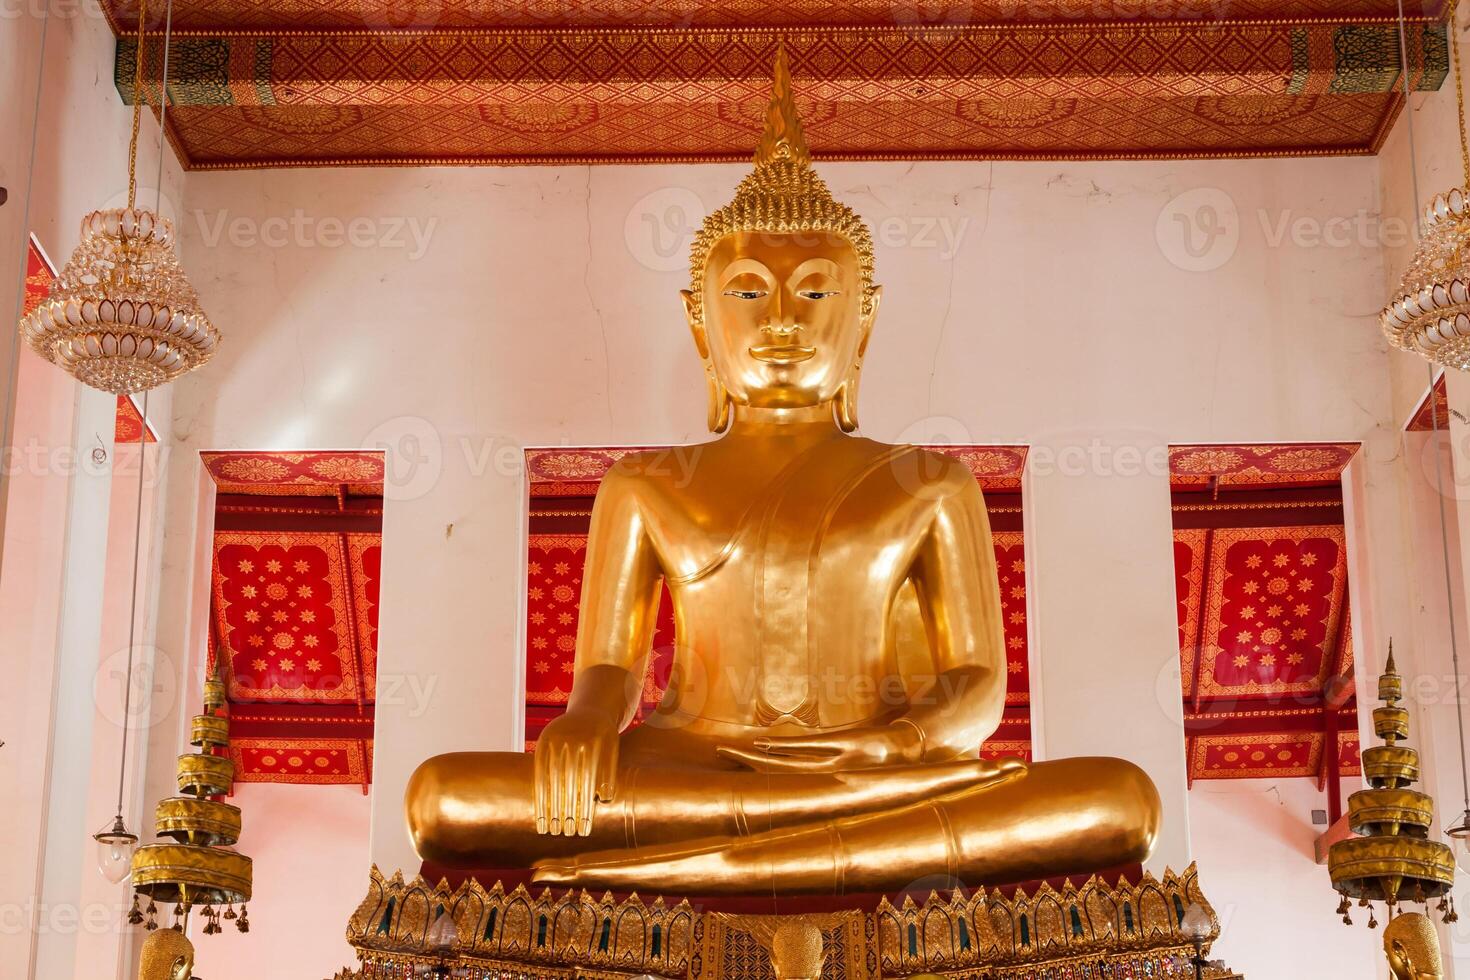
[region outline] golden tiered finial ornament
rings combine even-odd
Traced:
[[[250,931],[246,907],[252,892],[252,859],[233,850],[241,829],[240,808],[214,799],[232,791],[234,769],[232,759],[215,753],[229,744],[229,719],[221,713],[226,703],[225,687],[216,672],[205,682],[203,713],[193,718],[190,743],[200,751],[178,757],[177,779],[180,795],[160,801],[156,809],[156,832],[168,840],[139,847],[132,860],[132,880],[137,893],[130,921],[142,921],[137,898],[148,898],[147,928],[156,929],[157,902],[172,903],[180,926],[186,925],[189,914],[197,906],[206,922],[203,932],[207,935],[221,933],[220,919],[233,920],[241,933]]]
[[[1350,900],[1357,899],[1361,906],[1370,907],[1370,927],[1377,926],[1371,903],[1384,902],[1392,919],[1401,903],[1443,899],[1438,906],[1446,923],[1457,920],[1452,899],[1446,899],[1454,878],[1453,856],[1450,847],[1427,837],[1434,818],[1433,798],[1410,787],[1419,779],[1418,751],[1398,743],[1409,736],[1409,715],[1399,703],[1404,697],[1391,646],[1385,672],[1379,679],[1378,694],[1383,705],[1373,710],[1375,731],[1385,744],[1368,748],[1362,754],[1364,771],[1372,788],[1354,793],[1349,800],[1349,825],[1356,836],[1334,843],[1329,852],[1329,869],[1334,888],[1343,896],[1338,911],[1350,925]]]

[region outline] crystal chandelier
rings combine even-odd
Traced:
[[[1450,28],[1453,46],[1460,143],[1465,186],[1440,194],[1425,208],[1420,220],[1420,243],[1402,280],[1397,295],[1379,315],[1383,333],[1394,347],[1423,356],[1434,363],[1462,370],[1470,370],[1470,144],[1467,140],[1462,76],[1463,68],[1457,28],[1452,21]]]
[[[90,387],[121,395],[150,390],[200,366],[211,357],[222,336],[200,307],[197,295],[184,274],[174,249],[174,223],[154,211],[136,206],[136,158],[143,97],[143,58],[147,10],[145,0],[139,6],[127,207],[90,212],[81,222],[81,242],[60,274],[49,298],[21,319],[20,330],[32,349]],[[160,130],[166,121],[167,55],[160,91]]]
[[[1418,354],[1440,365],[1470,371],[1470,247],[1470,190],[1458,188],[1436,197],[1424,212],[1420,245],[1400,284],[1401,295],[1382,311],[1381,322],[1385,335],[1396,348]]]

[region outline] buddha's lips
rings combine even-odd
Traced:
[[[749,348],[750,355],[758,360],[776,364],[791,364],[803,362],[813,357],[817,348],[797,345],[761,345]]]

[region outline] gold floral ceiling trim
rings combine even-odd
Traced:
[[[758,4],[711,3],[706,0],[587,0],[574,4],[551,5],[537,0],[469,0],[453,4],[403,4],[390,0],[229,0],[178,0],[175,6],[174,34],[187,35],[224,29],[262,31],[443,31],[470,29],[585,30],[603,28],[670,30],[741,26],[751,20],[770,29],[787,29],[815,24],[944,28],[970,25],[1023,26],[1037,23],[1135,27],[1141,22],[1181,20],[1301,24],[1321,22],[1392,23],[1398,18],[1395,0],[1233,0],[1228,4],[1202,4],[1197,0],[1122,0],[1118,3],[1083,5],[1071,0],[936,0],[766,0]],[[125,0],[103,0],[102,9],[117,35],[135,30],[135,9]],[[1443,20],[1448,6],[1447,0],[1430,0],[1408,15],[1409,22]]]
[[[716,162],[745,159],[764,104],[768,70],[778,41],[788,45],[815,158],[855,160],[958,159],[1173,159],[1375,153],[1402,104],[1397,30],[1388,23],[1278,20],[1141,20],[1124,28],[1100,23],[780,26],[654,28],[438,29],[426,31],[234,31],[177,38],[171,48],[170,138],[191,169],[291,166]],[[1420,22],[1410,32],[1411,85],[1421,91],[1439,89],[1449,68],[1445,25]],[[136,50],[124,41],[118,46],[118,88],[130,100]]]

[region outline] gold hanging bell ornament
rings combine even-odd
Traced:
[[[1401,281],[1397,295],[1379,315],[1383,334],[1395,348],[1420,355],[1434,363],[1462,370],[1470,370],[1470,142],[1466,134],[1461,53],[1456,27],[1451,23],[1462,164],[1466,186],[1438,195],[1425,209],[1420,220],[1420,240],[1414,256]]]
[[[213,799],[231,792],[235,767],[229,757],[215,753],[229,745],[229,719],[220,713],[225,708],[225,688],[217,673],[219,664],[204,685],[204,711],[193,719],[190,743],[200,750],[178,758],[177,778],[180,795],[161,800],[156,806],[156,829],[162,841],[139,847],[132,859],[132,878],[137,894],[150,898],[149,917],[151,921],[155,901],[175,904],[175,917],[184,920],[196,905],[206,924],[202,933],[212,936],[223,931],[217,906],[242,906],[236,926],[243,934],[249,927],[244,908],[252,893],[253,871],[250,858],[233,849],[241,832],[240,808]]]
[[[81,222],[81,241],[57,279],[48,298],[20,320],[20,331],[31,348],[88,386],[121,396],[153,389],[205,363],[215,352],[222,336],[200,307],[198,297],[182,270],[175,251],[175,231],[172,221],[135,204],[137,143],[143,98],[143,56],[147,0],[139,6],[127,207],[91,212]],[[166,77],[159,88],[166,94]]]
[[[1332,884],[1342,897],[1338,910],[1347,925],[1352,923],[1346,911],[1349,899],[1358,898],[1360,906],[1368,908],[1370,929],[1377,925],[1372,903],[1383,902],[1392,916],[1403,901],[1424,902],[1447,895],[1454,881],[1454,864],[1450,847],[1428,837],[1434,818],[1433,798],[1410,787],[1419,779],[1419,761],[1417,751],[1398,743],[1409,736],[1409,714],[1400,704],[1404,690],[1390,649],[1385,672],[1379,679],[1378,695],[1383,705],[1373,710],[1375,732],[1385,743],[1365,749],[1362,754],[1363,768],[1371,788],[1353,793],[1349,800],[1349,824],[1355,835],[1331,845],[1328,861]],[[1452,905],[1444,913],[1444,921],[1451,922]]]

